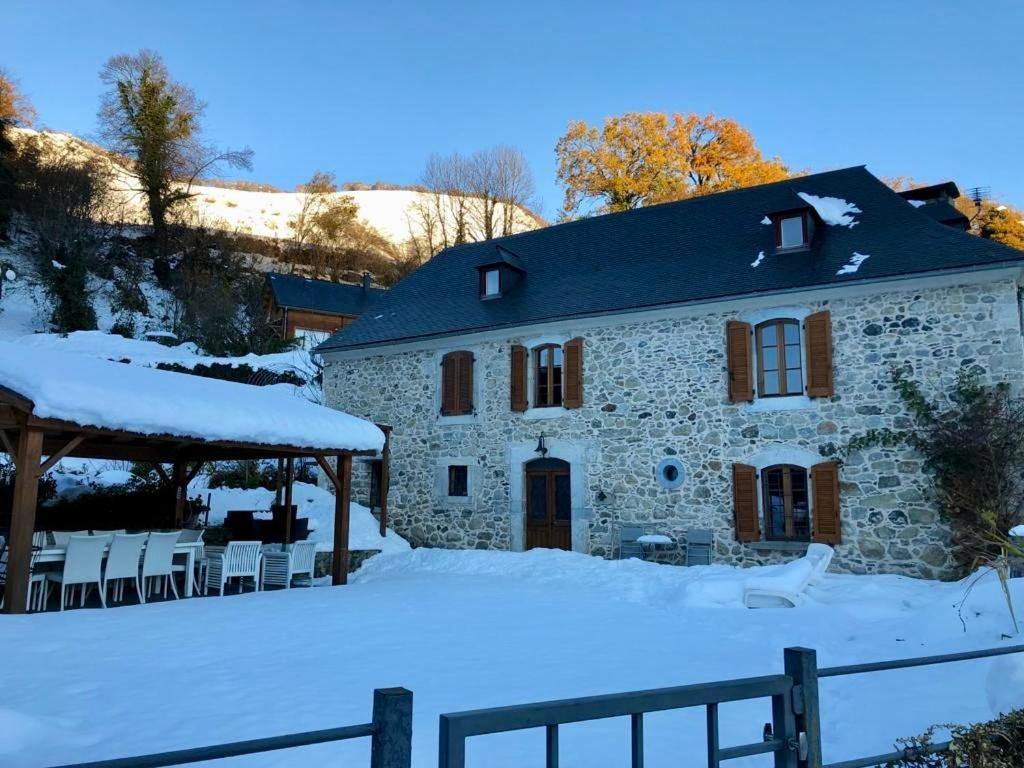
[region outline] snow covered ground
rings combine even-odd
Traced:
[[[822,666],[1006,645],[1009,622],[996,579],[985,576],[957,615],[966,585],[919,581],[903,577],[829,575],[801,609],[748,611],[738,605],[739,584],[752,573],[722,566],[682,568],[630,561],[614,563],[566,552],[459,552],[422,549],[370,559],[348,587],[281,591],[118,608],[0,618],[3,695],[0,701],[0,763],[15,768],[115,757],[368,721],[373,687],[404,685],[414,692],[414,766],[436,766],[438,714],[465,709],[781,672],[783,647],[801,645],[817,649]],[[1022,669],[1003,658],[822,681],[823,728],[827,762],[885,750],[899,737],[917,733],[934,722],[987,720],[997,706],[1020,704],[1024,691],[1004,682]],[[703,764],[704,712],[690,711],[650,715],[646,721],[647,764],[654,767]],[[562,765],[590,767],[628,765],[629,722],[613,720],[562,728]],[[470,739],[468,764],[494,768],[541,764],[544,736],[539,730]],[[368,765],[366,740],[260,755],[230,762],[238,766]],[[724,745],[758,740],[771,711],[767,700],[723,705],[721,733]],[[737,766],[770,765],[764,756],[732,761]],[[1019,606],[1024,599],[1024,583],[1011,585]]]

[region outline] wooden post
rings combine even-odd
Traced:
[[[351,477],[352,456],[347,454],[337,456],[335,512],[334,545],[334,555],[332,565],[332,585],[347,585],[347,580],[349,561],[349,535],[350,513]]]
[[[371,747],[371,768],[411,768],[411,756],[413,693],[404,688],[388,688],[374,690],[372,718],[373,732]]]
[[[34,531],[43,435],[42,430],[25,427],[20,430],[15,458],[17,471],[13,499],[4,608],[4,613],[19,614],[26,612],[32,553],[32,540]]]
[[[284,458],[277,458],[277,472],[275,478],[275,495],[274,504],[282,504],[283,475],[284,473]]]
[[[174,488],[175,500],[175,506],[174,527],[179,528],[183,527],[184,523],[184,512],[187,493],[187,467],[185,463],[180,461],[175,461],[173,465],[172,478],[172,483]]]
[[[283,545],[285,549],[290,545],[292,537],[292,505],[294,474],[293,457],[287,457],[285,465],[284,507],[285,511],[284,538]]]
[[[388,493],[390,478],[391,434],[391,427],[383,428],[385,436],[385,442],[382,451],[379,496],[379,533],[382,538],[386,536],[388,509]]]

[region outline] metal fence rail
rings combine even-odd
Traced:
[[[1024,645],[1002,647],[949,654],[822,668],[813,670],[813,674],[807,675],[802,681],[804,693],[813,689],[814,702],[817,709],[818,679],[903,669],[995,657],[1024,652]],[[910,747],[892,752],[822,765],[820,733],[816,743],[811,745],[806,761],[799,764],[801,768],[867,768],[916,757],[947,752],[952,744],[948,741],[934,744],[924,747]],[[813,656],[815,651],[805,651]],[[798,728],[800,725],[800,716],[798,715]]]
[[[798,740],[790,699],[794,680],[786,675],[773,675],[716,683],[700,684],[476,710],[440,715],[439,768],[464,768],[466,741],[471,736],[544,727],[546,731],[546,768],[557,768],[559,761],[558,737],[560,725],[616,717],[629,717],[631,722],[631,768],[642,768],[644,760],[643,733],[643,717],[646,713],[704,706],[706,713],[709,766],[717,768],[723,760],[774,752],[776,768],[796,768]],[[718,722],[718,704],[728,702],[770,697],[772,701],[772,736],[760,742],[723,748],[719,745]]]
[[[403,687],[374,690],[372,719],[370,723],[271,737],[130,757],[65,765],[58,768],[159,768],[332,742],[367,737],[371,738],[371,768],[411,768],[412,693]]]

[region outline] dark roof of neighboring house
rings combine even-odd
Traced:
[[[861,166],[570,222],[494,240],[448,248],[395,286],[366,314],[318,347],[322,350],[370,347],[562,319],[577,318],[750,295],[1024,261],[1022,252],[941,224],[914,207]],[[818,223],[809,250],[775,254],[773,227],[762,223],[767,215],[807,205],[798,193],[840,198],[859,207],[854,227]],[[512,251],[525,273],[515,287],[499,299],[480,301],[478,266],[499,259],[498,247]],[[856,253],[869,255],[854,273],[836,275]]]
[[[968,229],[970,225],[970,221],[968,217],[951,203],[944,200],[936,200],[938,201],[929,202],[918,207],[918,211],[928,216],[941,223],[952,226],[956,226],[964,229]]]
[[[329,314],[359,316],[366,307],[387,291],[379,288],[365,288],[361,285],[339,283],[276,273],[268,273],[266,278],[276,304],[283,308],[296,309]]]
[[[951,181],[947,181],[942,183],[900,191],[898,194],[905,199],[910,200],[929,200],[943,198],[956,198],[960,197],[960,193],[959,189],[955,183]]]

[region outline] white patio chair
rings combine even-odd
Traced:
[[[27,604],[29,610],[37,610],[41,611],[45,608],[46,586],[46,577],[45,572],[35,569],[35,564],[39,550],[46,546],[48,542],[46,532],[42,531],[33,532],[32,543],[33,551],[31,557]],[[7,563],[9,554],[7,541],[4,536],[0,536],[0,584],[6,585]],[[0,609],[4,605],[4,600],[0,598]]]
[[[167,598],[167,587],[169,582],[174,599],[178,599],[177,589],[173,577],[173,563],[174,549],[180,535],[180,531],[162,533],[150,532],[148,536],[142,562],[142,577],[145,595],[148,596],[154,582],[158,579],[163,582],[163,597]]]
[[[199,545],[196,549],[194,556],[194,577],[196,586],[202,584],[206,567],[204,547]],[[177,543],[190,543],[197,542],[201,544],[205,533],[205,529],[182,529]],[[172,567],[174,572],[184,574],[187,567],[187,556],[181,553],[176,553],[176,557],[184,559],[184,562],[175,562]],[[186,577],[183,588],[187,588],[188,581]]]
[[[827,571],[829,565],[834,555],[834,548],[826,544],[816,543],[811,543],[808,547],[805,557],[811,561],[813,568],[813,573],[809,584],[814,585],[820,583]]]
[[[47,579],[46,594],[47,601],[52,581],[61,585],[60,610],[64,610],[67,599],[67,591],[70,586],[72,599],[75,585],[79,587],[81,592],[80,607],[84,607],[88,586],[95,584],[99,590],[101,605],[106,608],[105,594],[102,585],[102,565],[107,544],[106,537],[71,535],[68,541],[63,570],[54,572],[49,571],[45,574]]]
[[[106,536],[111,537],[116,534],[126,534],[128,530],[124,529],[118,529],[104,530],[92,529],[92,535],[97,536]]]
[[[89,530],[80,530],[78,531],[51,531],[50,535],[53,539],[55,547],[64,548],[68,546],[70,537],[73,536],[89,536]]]
[[[308,586],[312,586],[315,563],[316,547],[316,541],[300,541],[292,544],[290,549],[286,552],[287,556],[265,556],[261,584],[261,590],[268,584],[290,588],[295,577],[303,577],[302,582]]]
[[[223,596],[225,584],[232,578],[239,578],[239,593],[243,591],[245,577],[253,579],[254,589],[260,590],[260,569],[262,558],[261,548],[262,543],[258,541],[231,541],[223,551],[209,553],[206,558],[207,565],[204,595],[212,585],[218,587],[220,595]]]
[[[106,596],[110,583],[114,581],[115,600],[122,601],[125,581],[132,580],[140,603],[144,601],[140,578],[140,564],[142,553],[148,537],[146,533],[138,534],[113,534],[104,569],[102,591]]]
[[[808,558],[802,557],[773,569],[769,574],[748,578],[744,586],[744,605],[748,608],[787,607],[797,607],[804,602],[804,592],[814,573],[814,566]]]

